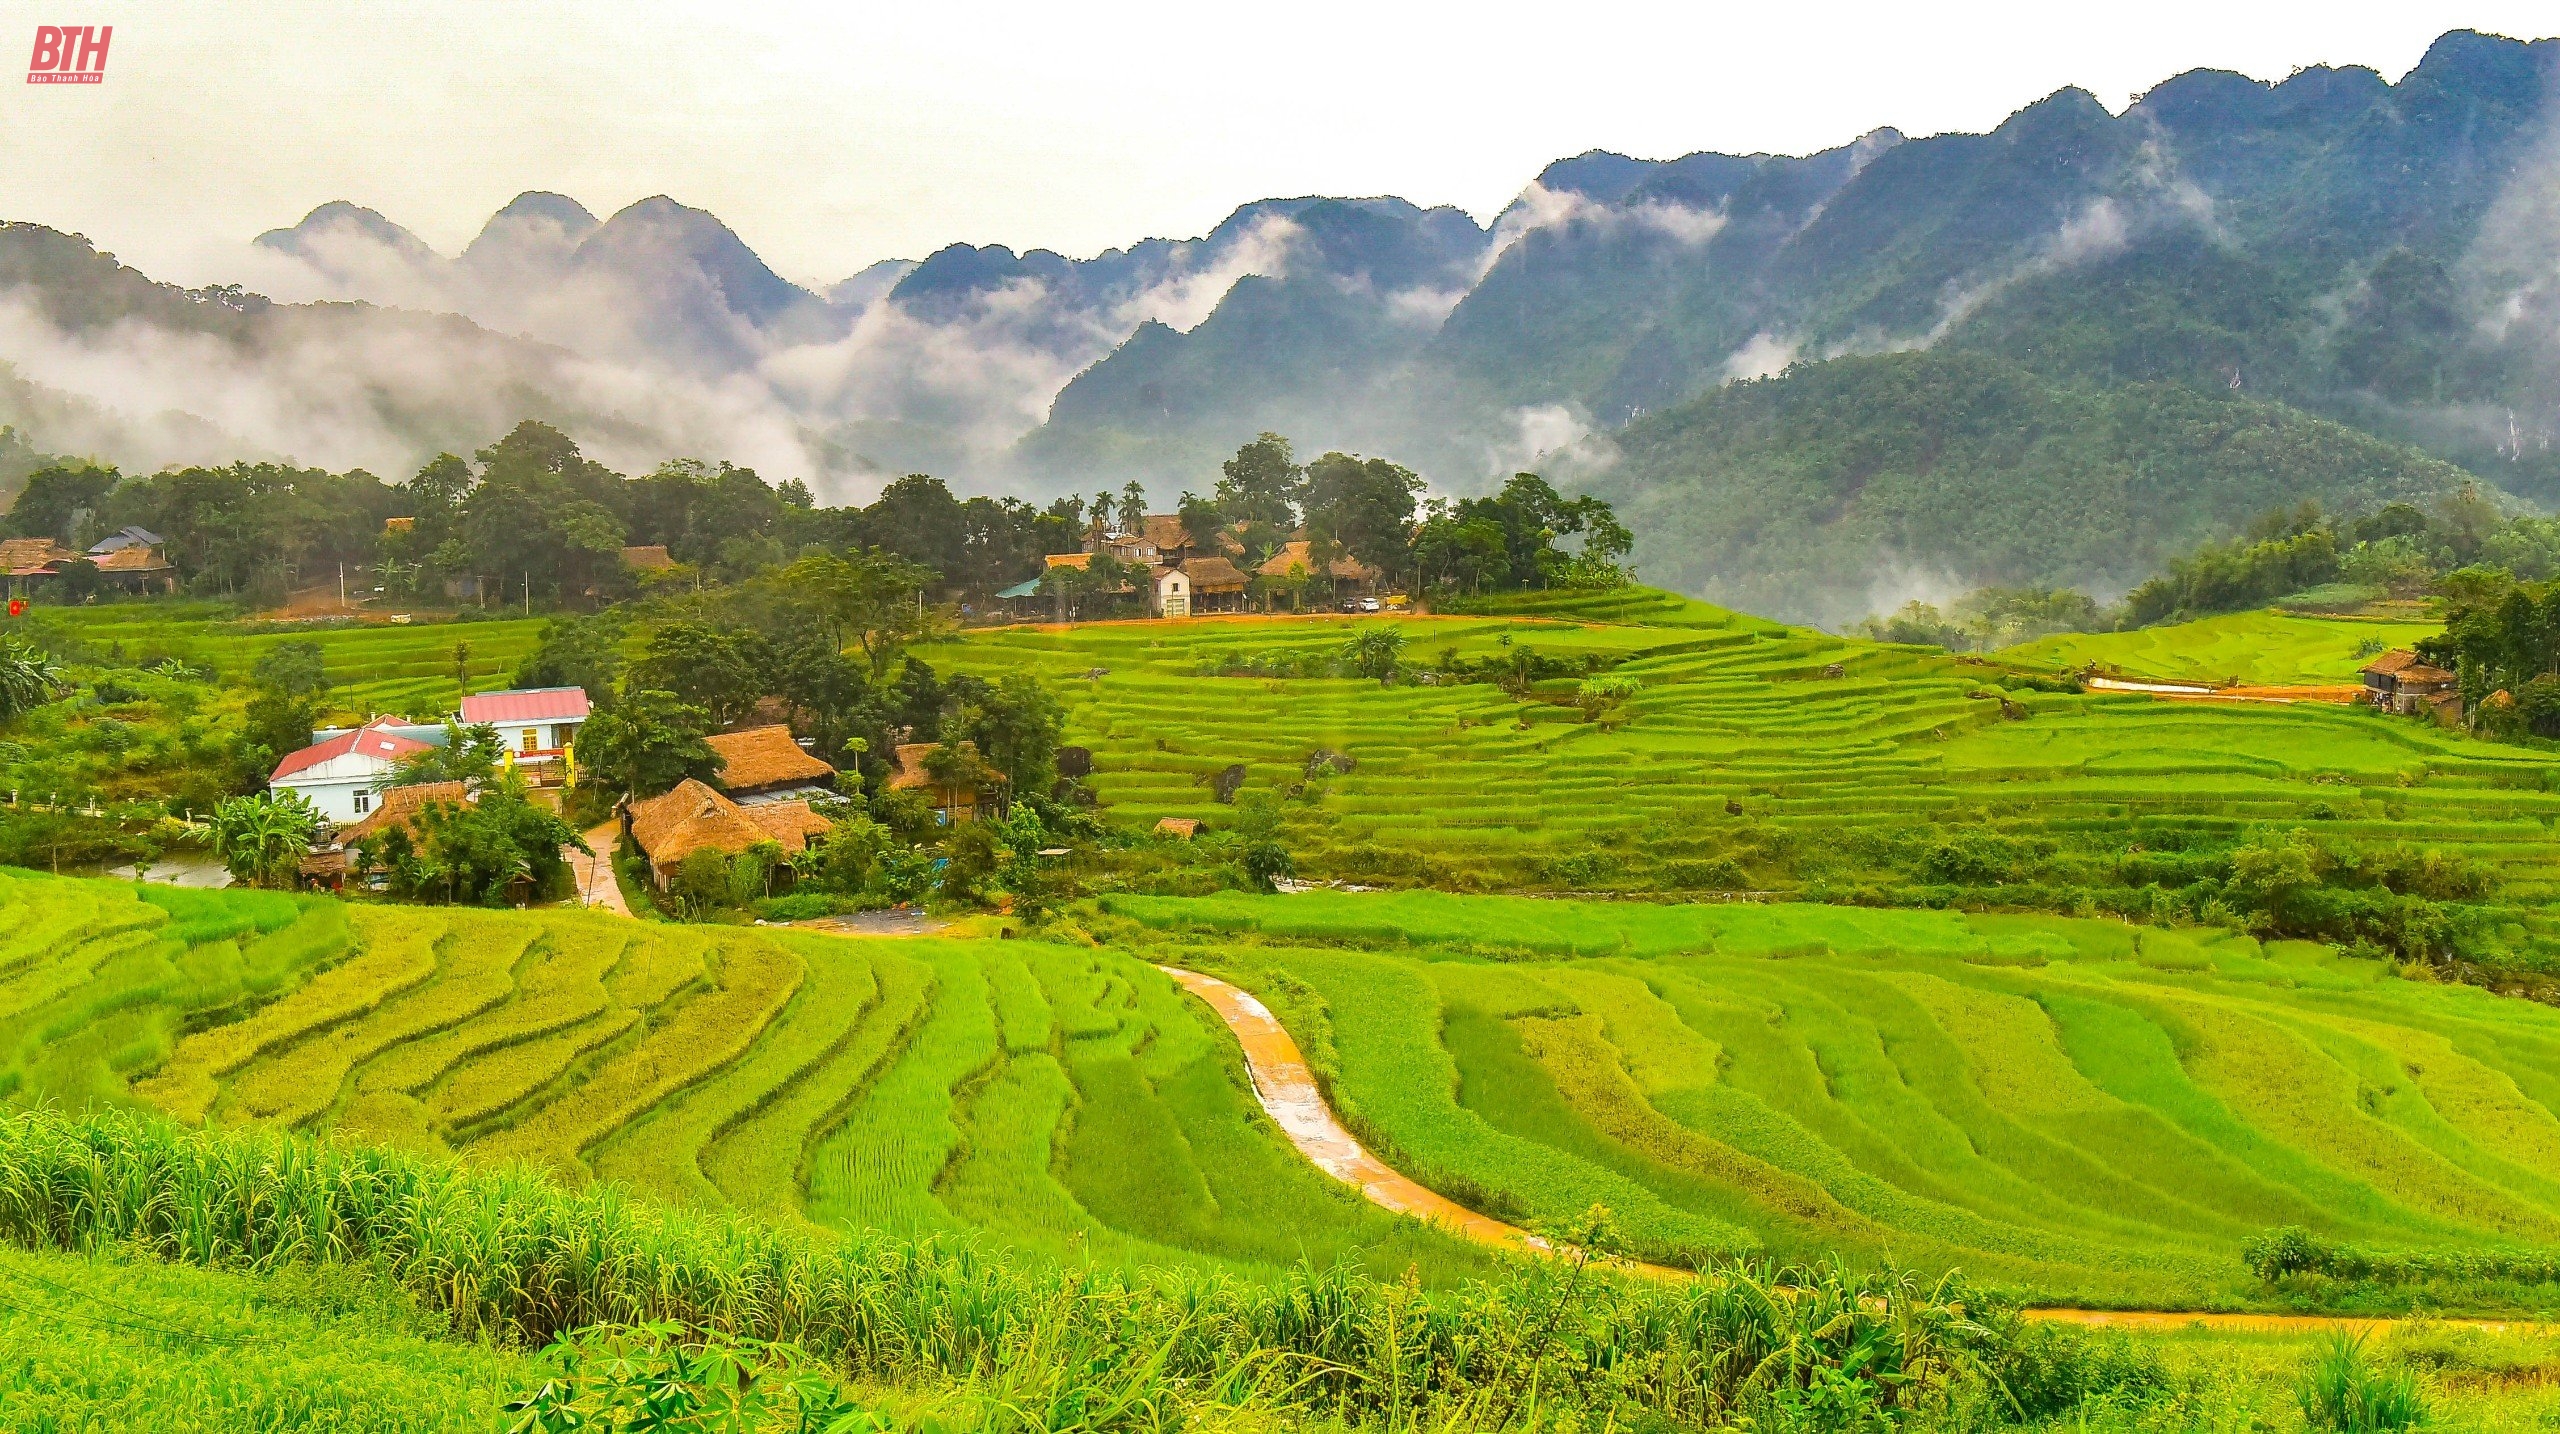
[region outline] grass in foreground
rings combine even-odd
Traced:
[[[113,1250],[82,1254],[0,1247],[0,1431],[149,1430],[157,1434],[205,1434],[235,1430],[334,1429],[426,1434],[483,1433],[503,1425],[503,1403],[539,1378],[539,1366],[521,1350],[450,1339],[445,1320],[359,1269],[288,1265],[262,1276],[135,1257]]]
[[[476,1174],[387,1154],[112,1119],[83,1122],[24,1112],[0,1117],[0,1241],[30,1249],[144,1251],[170,1260],[275,1273],[331,1259],[355,1262],[447,1321],[455,1335],[526,1345],[590,1325],[659,1322],[790,1344],[850,1379],[882,1383],[962,1382],[984,1400],[964,1429],[1171,1429],[1220,1410],[1383,1428],[1706,1427],[1748,1417],[1764,1428],[1873,1427],[1906,1417],[2059,1412],[2109,1380],[2077,1332],[2038,1326],[1902,1274],[1734,1268],[1679,1282],[1619,1278],[1568,1260],[1529,1260],[1452,1292],[1303,1266],[1270,1280],[1242,1280],[1190,1271],[1074,1271],[997,1262],[964,1243],[870,1235],[839,1241],[637,1204],[607,1192],[571,1193],[516,1174]],[[1587,1241],[1606,1235],[1598,1218],[1577,1232]]]

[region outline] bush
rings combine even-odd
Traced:
[[[787,895],[763,898],[753,903],[752,910],[757,917],[772,922],[791,922],[815,919],[837,914],[844,902],[823,892],[798,891]]]

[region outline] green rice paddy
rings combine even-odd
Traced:
[[[1563,1220],[1598,1200],[1617,1213],[1640,1248],[1671,1262],[1734,1253],[1893,1259],[1925,1269],[1954,1268],[2050,1298],[2185,1305],[2252,1294],[2238,1251],[2253,1234],[2290,1224],[2384,1247],[2507,1248],[2560,1243],[2560,1011],[2467,987],[2397,977],[2386,964],[2236,934],[2052,917],[1722,903],[1679,906],[1320,890],[1285,897],[1110,897],[1105,907],[1175,953],[1256,990],[1292,1028],[1346,1117],[1408,1170],[1520,1220]]]
[[[2560,813],[2560,755],[2483,741],[2353,705],[2203,706],[2134,695],[2040,691],[2029,674],[1978,660],[1789,628],[1642,591],[1560,599],[1533,613],[1407,618],[1222,619],[987,630],[926,649],[938,668],[1042,674],[1065,700],[1068,741],[1090,746],[1105,815],[1138,828],[1168,816],[1227,821],[1210,780],[1233,763],[1245,767],[1245,789],[1285,794],[1286,840],[1303,874],[1358,883],[1480,891],[1805,891],[1912,882],[1890,847],[1977,832],[2106,864],[2136,846],[2155,850],[2300,825],[2353,843],[2417,843],[2489,864],[2517,931],[2556,937],[2553,824]],[[1408,661],[1427,666],[1446,650],[1469,662],[1528,647],[1547,657],[1603,659],[1642,685],[1618,722],[1591,722],[1570,703],[1575,678],[1549,678],[1522,700],[1489,683],[1385,686],[1361,679],[1217,676],[1242,656],[1335,651],[1364,624],[1400,630]],[[1309,756],[1324,749],[1352,756],[1354,771],[1309,777]]]
[[[2373,618],[2305,616],[2271,610],[2210,617],[2184,623],[2110,633],[2052,635],[2001,651],[2000,660],[2032,668],[2076,672],[2094,667],[2101,673],[2139,680],[2256,685],[2309,685],[2359,682],[2361,669],[2379,651],[2409,647],[2441,630],[2442,623]]]
[[[213,1125],[258,1123],[487,1164],[528,1164],[574,1183],[603,1178],[665,1201],[746,1212],[783,1224],[915,1234],[976,1232],[1051,1258],[1266,1271],[1348,1257],[1392,1275],[1417,1264],[1437,1282],[1489,1267],[1491,1257],[1370,1207],[1302,1162],[1258,1113],[1237,1051],[1213,1018],[1151,966],[1124,953],[1027,941],[858,939],[765,929],[667,926],[566,909],[525,914],[367,906],[255,893],[208,893],[14,874],[0,876],[0,1096],[75,1110],[134,1105]]]
[[[69,638],[84,655],[140,663],[171,657],[228,678],[244,675],[262,652],[282,642],[312,642],[322,646],[335,703],[357,714],[394,713],[427,720],[453,711],[465,689],[455,681],[456,646],[463,645],[469,692],[503,689],[516,666],[536,648],[543,618],[518,618],[463,622],[305,626],[241,621],[226,607],[200,603],[117,603],[88,608],[37,609],[29,625],[39,639]]]

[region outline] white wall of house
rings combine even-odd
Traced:
[[[1159,617],[1186,617],[1190,615],[1191,601],[1189,581],[1186,575],[1178,569],[1169,570],[1156,582],[1154,607]]]
[[[271,784],[271,790],[299,792],[327,821],[342,825],[356,821],[370,811],[374,800],[391,780],[396,764],[375,758],[346,755],[312,766]]]

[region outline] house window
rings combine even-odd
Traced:
[[[360,790],[353,794],[353,810],[357,815],[362,815],[368,812],[371,806],[371,793]]]
[[[537,750],[537,728],[528,728],[522,730],[520,752],[524,754],[531,754]]]

